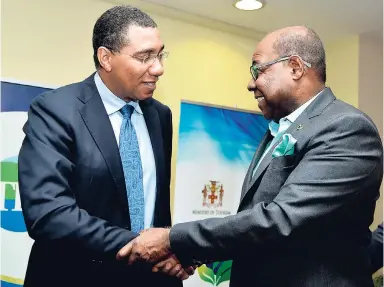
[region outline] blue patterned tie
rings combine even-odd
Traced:
[[[131,231],[138,232],[144,229],[144,200],[143,177],[142,165],[138,141],[136,133],[131,121],[131,116],[134,110],[134,107],[130,105],[126,105],[119,111],[123,114],[123,119],[120,132],[119,148],[124,174],[128,200],[131,224]]]

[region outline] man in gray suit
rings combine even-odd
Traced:
[[[312,286],[357,287],[372,286],[368,248],[370,233],[369,227],[372,221],[383,173],[383,148],[376,126],[364,113],[336,98],[330,88],[325,86],[326,78],[325,52],[321,41],[313,30],[301,26],[285,28],[268,34],[258,45],[252,57],[251,78],[248,88],[254,95],[264,116],[271,121],[269,128],[256,152],[244,181],[238,213],[224,218],[214,218],[178,224],[170,229],[151,229],[143,233],[119,252],[117,258],[130,261],[143,260],[154,263],[173,253],[185,266],[214,261],[233,259],[230,287],[258,286],[289,287]],[[155,265],[155,270],[174,271],[171,265],[163,261]]]

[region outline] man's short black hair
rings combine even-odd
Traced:
[[[103,46],[114,52],[118,52],[125,46],[129,44],[129,40],[126,36],[127,30],[132,26],[156,28],[158,26],[151,17],[139,9],[128,5],[121,5],[112,8],[103,13],[96,22],[93,31],[93,39],[92,37],[94,55],[93,53],[94,62],[96,69],[100,67],[100,64],[97,57],[97,51],[99,47]]]

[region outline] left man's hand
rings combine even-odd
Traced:
[[[163,260],[171,255],[169,236],[170,230],[165,228],[152,228],[142,231],[138,237],[131,241],[120,250],[117,254],[116,258],[119,260],[127,260],[128,264],[132,264],[137,261],[144,261],[150,263],[156,263]]]

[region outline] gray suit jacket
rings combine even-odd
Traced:
[[[306,286],[316,286],[353,287],[372,286],[370,263],[367,250],[370,236],[369,227],[372,221],[383,173],[383,148],[377,129],[373,123],[365,114],[353,107],[336,99],[330,89],[326,88],[285,132],[297,139],[294,155],[272,158],[273,146],[261,163],[253,178],[252,171],[269,140],[269,133],[266,134],[257,151],[244,181],[238,213],[231,216],[178,224],[170,230],[171,248],[185,265],[192,264],[198,261],[216,261],[233,259],[230,287],[255,286],[291,287]]]

